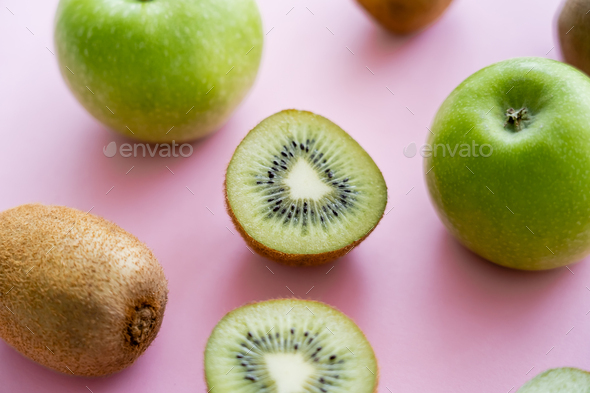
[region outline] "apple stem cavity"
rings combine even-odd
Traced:
[[[529,120],[528,108],[524,107],[523,108],[516,110],[512,108],[507,109],[506,114],[506,120],[504,124],[504,128],[509,124],[514,125],[515,130],[518,131],[522,130],[524,120]]]

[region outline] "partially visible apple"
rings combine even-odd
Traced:
[[[126,135],[150,142],[186,141],[205,136],[219,128],[226,120],[248,91],[256,76],[262,52],[263,36],[260,16],[255,0],[61,0],[56,14],[55,43],[61,72],[71,90],[83,106],[96,118],[110,128]]]
[[[436,209],[448,230],[466,246],[483,257],[497,264],[517,269],[534,270],[556,268],[579,260],[590,252],[590,79],[581,72],[570,66],[553,60],[538,58],[516,58],[492,65],[477,72],[460,84],[443,103],[435,117],[429,142],[433,151],[426,153],[425,168],[427,184]]]

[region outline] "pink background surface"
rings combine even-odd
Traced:
[[[106,158],[101,149],[111,141],[125,142],[89,116],[70,94],[62,80],[53,55],[52,22],[57,1],[1,0],[0,17],[0,158],[1,210],[29,202],[66,205],[106,217],[136,235],[156,252],[169,280],[169,303],[160,334],[149,349],[131,368],[107,378],[89,379],[61,375],[34,364],[0,341],[0,392],[204,392],[203,351],[209,333],[226,312],[246,302],[294,295],[328,302],[355,319],[375,348],[381,369],[380,392],[456,392],[506,393],[546,368],[562,366],[590,367],[590,263],[585,262],[552,272],[530,273],[507,270],[482,260],[455,242],[444,229],[428,200],[420,157],[404,158],[402,148],[412,142],[423,143],[438,106],[458,83],[475,71],[491,63],[516,56],[559,56],[552,30],[558,1],[456,0],[442,19],[428,30],[408,38],[392,38],[376,27],[352,0],[259,0],[266,34],[266,46],[257,84],[229,122],[216,134],[195,144],[191,158]],[[389,189],[388,215],[363,244],[335,263],[312,269],[287,268],[250,253],[232,226],[223,206],[222,187],[225,167],[241,138],[263,118],[284,108],[310,109],[333,120],[356,138],[372,156],[384,173]]]

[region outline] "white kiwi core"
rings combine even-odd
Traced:
[[[304,359],[302,355],[290,353],[271,353],[264,356],[269,375],[276,385],[276,393],[298,393],[307,390],[305,389],[306,381],[315,373],[315,368]]]
[[[326,195],[332,192],[332,188],[328,186],[325,182],[321,180],[316,170],[304,159],[299,159],[293,166],[285,179],[285,183],[290,189],[291,197],[296,200],[301,199],[319,200]]]

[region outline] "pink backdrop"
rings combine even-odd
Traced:
[[[226,126],[214,135],[195,144],[191,158],[106,158],[102,148],[111,141],[124,142],[90,117],[68,91],[59,74],[53,54],[52,21],[57,1],[0,0],[0,116],[2,139],[0,154],[1,210],[28,202],[68,205],[106,217],[139,237],[153,249],[169,278],[170,299],[160,334],[143,356],[129,369],[107,378],[91,379],[63,376],[31,362],[0,341],[0,392],[204,392],[203,351],[209,333],[225,312],[250,301],[295,295],[334,304],[357,321],[375,348],[381,369],[380,392],[456,392],[507,393],[544,369],[561,366],[590,367],[590,264],[585,262],[545,273],[524,273],[497,267],[467,251],[449,236],[437,218],[426,193],[421,158],[405,158],[401,149],[412,142],[422,143],[438,106],[457,84],[473,72],[493,62],[517,56],[559,57],[552,29],[558,1],[456,0],[441,20],[425,32],[406,38],[392,38],[374,25],[352,0],[259,0],[267,34],[265,50],[257,84]],[[336,263],[312,269],[286,268],[252,254],[232,226],[223,206],[222,187],[225,167],[241,138],[263,118],[284,108],[310,109],[333,120],[356,138],[383,170],[389,189],[388,215],[363,244]]]

